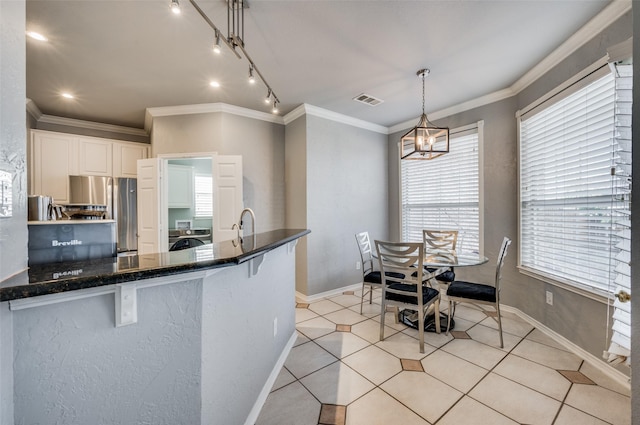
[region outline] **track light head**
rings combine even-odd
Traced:
[[[271,101],[271,96],[272,92],[270,88],[268,90],[267,96],[266,94],[265,100],[264,100],[266,104],[269,104]]]
[[[255,77],[253,73],[253,64],[250,64],[249,71],[249,76],[248,80],[250,84],[255,84],[256,80],[255,81]]]
[[[181,13],[181,9],[180,7],[179,0],[171,0],[170,7],[171,11],[175,14],[178,15]]]
[[[221,54],[220,37],[220,35],[217,31],[216,33],[215,42],[213,48],[213,52],[216,54]]]
[[[279,111],[277,106],[278,102],[276,101],[274,101],[273,104],[272,113],[277,114]]]

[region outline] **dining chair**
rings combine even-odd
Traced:
[[[427,311],[433,305],[436,325],[436,332],[440,334],[440,314],[439,309],[440,291],[431,287],[427,284],[434,274],[425,272],[423,267],[424,257],[424,244],[412,242],[388,242],[376,240],[375,244],[381,273],[385,276],[385,283],[382,287],[380,326],[380,341],[384,340],[385,315],[387,306],[394,306],[398,308],[409,308],[418,312],[419,347],[420,353],[424,353],[424,319]]]
[[[497,262],[495,277],[495,281],[493,286],[484,284],[462,281],[455,281],[450,284],[447,290],[447,296],[449,300],[449,317],[447,325],[447,333],[449,332],[450,318],[455,314],[455,306],[457,303],[464,302],[472,304],[491,305],[496,309],[495,318],[492,314],[493,319],[497,321],[500,338],[500,348],[504,347],[503,341],[501,317],[500,312],[500,283],[503,264],[511,241],[508,237],[504,237],[500,250]]]
[[[429,252],[442,253],[446,256],[446,253],[455,253],[457,244],[458,234],[458,230],[437,230],[423,229],[423,241],[425,245],[425,249],[428,254]],[[455,273],[453,267],[452,267],[442,273],[440,273],[434,278],[441,283],[449,284],[455,280]],[[428,273],[436,272],[437,269],[427,268]]]
[[[373,288],[381,288],[381,281],[380,272],[374,270],[374,263],[371,246],[369,235],[367,231],[355,234],[361,258],[362,282],[360,313],[362,315],[364,297],[368,293],[369,295],[369,304],[372,304]],[[365,292],[367,288],[369,292]]]

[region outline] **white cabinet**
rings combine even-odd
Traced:
[[[137,143],[115,142],[113,144],[113,177],[137,177],[137,161],[141,159],[145,159],[149,157],[149,149],[148,145]]]
[[[112,172],[113,145],[111,141],[105,139],[77,137],[78,143],[78,171],[79,175],[111,176]]]
[[[31,134],[30,148],[31,156],[29,163],[30,187],[29,193],[33,195],[43,195],[52,196],[55,203],[69,203],[69,182],[68,175],[78,174],[77,163],[77,140],[75,136],[67,134],[33,130]]]
[[[193,208],[193,167],[174,164],[168,164],[168,208]]]

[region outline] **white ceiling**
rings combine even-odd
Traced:
[[[427,66],[432,71],[426,82],[426,112],[434,112],[509,88],[612,2],[597,0],[525,0],[372,1],[250,0],[250,7],[245,12],[245,48],[280,99],[280,116],[305,103],[383,126],[390,126],[419,117],[421,109],[421,83],[415,72]],[[48,35],[46,44],[27,38],[27,95],[44,114],[139,128],[144,128],[145,108],[222,102],[269,113],[270,107],[263,102],[267,91],[261,83],[251,86],[247,83],[248,63],[223,46],[223,54],[217,57],[210,51],[215,34],[187,0],[180,0],[183,13],[177,17],[169,11],[169,0],[57,0],[27,1],[26,28]],[[214,23],[226,34],[227,14],[224,0],[195,0]],[[361,92],[385,100],[380,106],[372,107],[351,100]],[[71,102],[60,97],[61,90],[77,95]],[[216,90],[208,85],[214,78],[223,85]]]

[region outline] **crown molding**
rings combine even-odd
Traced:
[[[579,48],[609,26],[632,8],[632,0],[614,0],[597,15],[588,22],[550,54],[514,83],[511,87],[515,94],[519,93],[565,59]]]
[[[308,104],[302,104],[284,117],[284,122],[286,125],[304,114],[321,118],[349,125],[355,127],[383,134],[389,134],[387,127],[372,123],[328,110]]]
[[[28,98],[26,100],[26,110],[37,122],[43,115],[41,111],[35,103],[35,102]]]
[[[284,124],[283,118],[277,115],[272,114],[227,104],[223,103],[211,103],[207,104],[197,104],[147,108],[145,115],[145,122],[144,127],[146,131],[150,131],[153,119],[157,117],[179,115],[184,115],[222,112],[278,124]]]
[[[109,124],[95,122],[62,117],[43,114],[38,120],[38,123],[42,123],[88,129],[120,134],[124,134],[143,137],[147,137],[150,135],[143,129],[142,129]]]

